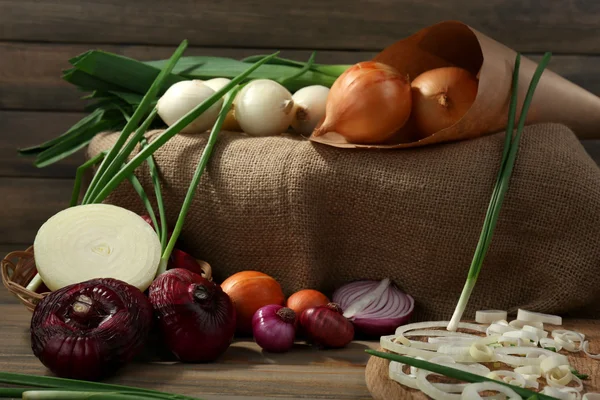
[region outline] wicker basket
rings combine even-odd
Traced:
[[[24,251],[13,251],[5,256],[0,265],[3,284],[11,293],[17,297],[20,301],[29,311],[33,311],[38,302],[45,297],[49,292],[37,293],[26,288],[37,272],[34,259],[33,245]],[[212,281],[212,270],[210,265],[206,262],[198,260],[203,272],[202,276],[207,279]]]

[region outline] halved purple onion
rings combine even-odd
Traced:
[[[354,324],[356,331],[370,337],[393,334],[397,327],[408,322],[414,310],[414,299],[400,290],[393,282],[386,278],[382,281],[372,280],[363,280],[352,282],[341,287],[333,293],[332,300],[340,306],[347,316],[346,310],[352,310],[348,319]]]

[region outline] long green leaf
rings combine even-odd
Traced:
[[[190,79],[210,79],[216,77],[234,78],[244,71],[250,64],[232,59],[223,59],[215,57],[183,57],[178,63],[174,71],[178,75],[186,77]],[[309,85],[320,85],[331,87],[337,78],[318,72],[312,71],[308,71],[302,75],[285,83],[285,87],[292,92]],[[260,79],[283,80],[293,76],[298,73],[299,68],[285,65],[263,65],[260,70],[255,71],[246,78],[246,80]],[[164,60],[146,62],[146,64],[156,67],[163,66]]]
[[[111,120],[103,120],[77,135],[64,140],[57,144],[45,150],[38,155],[34,163],[36,167],[41,168],[45,167],[63,159],[80,150],[85,147],[90,143],[94,136],[101,132],[110,130],[115,126],[115,122]]]
[[[72,192],[70,207],[77,205],[80,193],[81,185],[84,173],[90,168],[96,164],[105,156],[106,152],[101,152],[96,155],[77,168],[74,186]]]
[[[126,90],[126,88],[114,83],[108,79],[108,81],[89,74],[79,69],[73,68],[63,72],[62,79],[76,86],[81,90],[89,91],[94,90],[110,91],[111,90],[119,91]]]
[[[316,64],[316,63],[310,66],[311,70],[335,77],[336,78],[340,76],[340,75],[353,65],[337,64],[328,65],[326,64]],[[299,68],[303,68],[307,63],[294,60],[283,58],[278,57],[275,59],[268,63],[274,65],[280,65],[291,66]],[[241,60],[242,62],[251,63],[256,60],[261,59],[265,55],[254,55],[245,58]]]
[[[94,197],[92,202],[97,203],[102,202],[124,179],[160,147],[219,100],[234,87],[240,83],[255,70],[269,60],[269,56],[250,67],[245,71],[231,80],[228,84],[224,86],[164,131],[150,143],[147,147],[143,149],[127,163],[128,164],[112,177],[112,178],[102,189],[98,195]],[[271,55],[276,56],[278,52]]]
[[[74,64],[75,68],[103,81],[110,82],[114,85],[139,94],[145,94],[159,75],[163,66],[169,64],[167,59],[160,68],[153,67],[142,62],[126,57],[107,52],[97,50],[89,53],[85,56],[77,60]],[[164,85],[160,88],[166,88],[179,81],[184,79],[173,74],[170,70],[168,75],[164,77]],[[119,91],[119,87],[114,89],[107,89]]]
[[[533,391],[516,386],[511,385],[505,382],[492,379],[479,375],[431,362],[410,357],[368,349],[364,351],[371,355],[408,365],[459,380],[471,383],[488,382],[494,382],[510,388],[522,397],[525,398],[535,395],[539,396],[539,400],[558,400],[550,396],[537,393]]]
[[[131,174],[128,178],[134,189],[140,198],[146,210],[154,225],[157,235],[160,235],[159,227],[156,216],[151,203],[141,183],[135,174]]]
[[[151,155],[146,160],[148,164],[150,174],[154,188],[157,205],[159,211],[160,225],[160,230],[158,225],[155,225],[160,239],[162,250],[164,250],[166,246],[167,234],[167,225],[166,214],[162,194],[158,170],[153,156]],[[146,139],[142,138],[140,142],[142,147],[143,148],[147,147],[148,143]]]
[[[84,204],[93,199],[98,190],[100,190],[99,184],[113,176],[107,174],[116,170],[124,161],[124,157],[118,157],[119,153],[129,137],[144,115],[145,115],[161,89],[167,82],[173,68],[187,47],[187,41],[184,40],[175,51],[169,61],[155,78],[155,80],[145,94],[143,99],[131,118],[127,123],[121,132],[117,140],[103,161],[97,173],[94,177],[84,197]],[[114,162],[117,157],[120,161]]]
[[[35,146],[21,149],[18,150],[20,154],[25,155],[38,153],[66,139],[80,134],[91,126],[100,122],[104,115],[105,111],[102,109],[97,109],[90,114],[84,117],[65,132],[59,136],[48,141]]]

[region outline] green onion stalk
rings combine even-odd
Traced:
[[[498,221],[501,207],[506,193],[517,155],[518,147],[525,124],[527,115],[535,90],[543,72],[550,60],[552,53],[546,53],[539,64],[531,80],[522,108],[518,125],[513,138],[514,124],[516,116],[518,79],[520,63],[520,53],[516,56],[512,82],[512,91],[507,122],[506,134],[501,164],[491,199],[488,207],[483,226],[473,259],[468,274],[467,279],[452,317],[447,327],[448,331],[456,331],[461,320],[475,285],[491,242],[492,236]]]

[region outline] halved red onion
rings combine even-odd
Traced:
[[[390,279],[386,278],[381,281],[371,280],[362,280],[349,283],[337,289],[332,296],[332,300],[339,305],[344,311],[343,315],[351,321],[355,327],[356,331],[368,336],[380,336],[392,334],[397,327],[408,322],[414,309],[414,299],[400,290]]]

